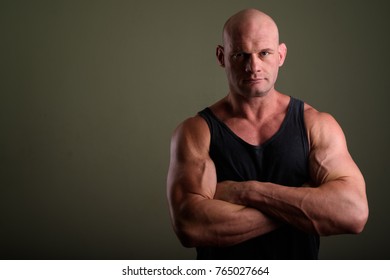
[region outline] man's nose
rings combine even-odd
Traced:
[[[261,71],[261,60],[256,54],[252,54],[248,57],[247,61],[245,71],[249,73],[256,73]]]

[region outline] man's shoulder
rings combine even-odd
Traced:
[[[325,112],[322,112],[316,109],[312,106],[306,103],[304,103],[304,116],[307,128],[324,125],[333,125],[337,123],[333,116],[329,113]]]
[[[177,140],[184,139],[197,142],[203,142],[203,140],[207,140],[210,136],[209,129],[206,120],[197,113],[195,116],[189,117],[180,123],[176,128],[173,133],[172,138]]]
[[[342,130],[340,126],[334,117],[330,114],[326,112],[321,112],[316,109],[310,105],[305,103],[304,110],[304,115],[305,123],[307,131],[311,144],[322,142],[326,140],[331,138],[338,139],[344,139],[344,135]]]
[[[194,132],[203,130],[207,128],[207,123],[204,118],[199,115],[200,114],[196,114],[196,115],[189,117],[180,123],[177,127],[175,131],[192,131]]]
[[[174,132],[172,136],[171,143],[171,150],[175,152],[182,161],[195,158],[203,158],[208,156],[209,147],[210,139],[210,133],[207,124],[203,118],[198,115],[188,118],[178,125]]]

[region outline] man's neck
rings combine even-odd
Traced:
[[[276,113],[276,109],[280,103],[281,94],[275,90],[273,90],[263,96],[259,97],[245,97],[241,95],[230,92],[226,98],[230,113],[232,117],[244,118],[250,120],[254,121],[258,121],[268,117],[272,114]]]

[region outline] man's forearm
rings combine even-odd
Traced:
[[[175,230],[184,246],[189,247],[210,246],[221,247],[234,245],[274,230],[280,226],[279,223],[254,208],[238,205],[215,199],[188,199],[185,207],[181,208],[180,212],[175,212],[174,225]]]
[[[304,191],[303,188],[288,187],[271,183],[265,183],[254,181],[248,181],[244,183],[245,187],[240,195],[240,203],[253,207],[272,217],[294,226],[306,232],[314,233],[318,233],[315,217],[311,217],[311,214],[306,211],[306,203],[305,199],[310,191],[316,190],[307,188]]]
[[[295,226],[307,232],[316,232],[315,228],[313,225],[299,207],[294,206],[297,200],[290,195],[286,195],[286,191],[291,191],[291,188],[271,183],[266,183],[255,181],[233,182],[235,181],[226,181],[218,183],[215,198],[244,206],[251,207],[284,223],[287,223]],[[282,198],[281,194],[287,196]]]
[[[290,224],[304,231],[324,235],[344,233],[352,233],[359,232],[360,219],[365,220],[358,212],[359,210],[354,201],[359,201],[359,197],[357,197],[350,184],[342,180],[335,180],[316,188],[306,187],[288,187],[270,183],[265,183],[256,181],[236,182],[223,182],[218,185],[216,196],[224,200],[243,205],[255,208],[264,213],[279,220]]]

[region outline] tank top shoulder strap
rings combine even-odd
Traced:
[[[291,113],[288,117],[290,118],[289,120],[291,123],[292,127],[294,127],[299,131],[301,135],[301,139],[303,140],[305,150],[308,154],[309,150],[308,138],[304,117],[304,103],[302,100],[291,97],[290,109]]]
[[[198,115],[202,117],[206,122],[207,123],[210,130],[210,134],[213,135],[213,131],[214,131],[216,126],[218,125],[218,121],[209,107],[206,107],[206,108],[199,112],[198,111]]]
[[[296,121],[300,122],[304,121],[303,117],[304,109],[304,102],[291,96],[290,108],[291,114],[289,117],[291,117]]]

